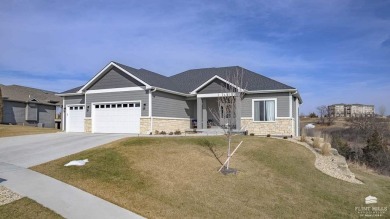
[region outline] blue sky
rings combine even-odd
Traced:
[[[302,112],[307,113],[314,111],[317,106],[343,102],[354,103],[375,104],[377,108],[383,104],[390,115],[390,1],[333,0],[307,1],[277,0],[225,1],[56,1],[2,1],[0,11],[0,84],[18,84],[60,92],[83,84],[112,60],[137,68],[145,68],[168,76],[193,68],[214,67],[238,65],[298,88],[304,101]]]

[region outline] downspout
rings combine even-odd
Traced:
[[[65,103],[65,97],[63,97],[62,112],[62,119],[61,124],[62,122],[61,126],[62,124],[62,131],[65,131],[65,124],[66,126],[65,121],[66,116],[65,113],[66,113],[65,110],[66,112],[65,108],[66,110]]]
[[[148,133],[153,133],[153,122],[152,107],[152,93],[156,91],[156,88],[154,87],[150,89],[149,92],[149,109],[150,125],[150,132]]]

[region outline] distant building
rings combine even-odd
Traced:
[[[56,96],[54,92],[48,91],[27,87],[16,85],[4,85],[0,84],[0,88],[2,92],[2,119],[1,123],[8,124],[28,125],[51,128],[58,126],[59,122],[55,122],[56,110],[62,103],[62,97]]]
[[[327,107],[330,111],[331,116],[336,117],[354,117],[369,116],[373,116],[375,111],[374,110],[374,105],[354,104],[334,104]]]

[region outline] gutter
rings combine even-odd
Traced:
[[[83,93],[63,93],[65,94],[58,93],[60,94],[55,94],[55,96],[61,96],[59,97],[70,96],[76,96],[85,94]]]
[[[279,90],[258,90],[246,91],[245,93],[249,94],[258,93],[270,93],[285,92],[297,92],[297,89],[283,89]]]

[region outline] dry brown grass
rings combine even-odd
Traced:
[[[0,125],[0,137],[8,137],[13,136],[28,135],[37,134],[52,133],[60,131],[58,129],[48,128],[41,128],[28,126],[12,125]]]
[[[245,141],[232,158],[231,167],[238,168],[238,174],[224,176],[216,171],[221,166],[203,142],[207,141],[216,148],[217,154],[226,152],[226,140],[222,137],[131,138],[114,142],[101,147],[70,156],[32,168],[37,171],[53,177],[82,189],[149,218],[282,218],[295,216],[299,218],[349,218],[358,216],[354,210],[355,206],[360,206],[367,195],[372,194],[385,203],[390,203],[390,187],[384,187],[390,183],[388,178],[379,180],[373,176],[365,178],[366,185],[355,185],[332,178],[314,168],[314,155],[304,147],[284,140],[247,136],[234,139],[235,146],[241,140]],[[85,167],[64,167],[63,165],[71,160],[88,158],[90,161]]]
[[[64,218],[62,217],[51,210],[28,198],[22,198],[22,199],[15,201],[5,205],[0,206],[0,218],[19,219],[24,219],[29,218],[33,219],[37,218],[42,219]]]
[[[332,154],[330,153],[331,149],[331,144],[326,142],[326,143],[323,144],[321,148],[321,151],[322,155],[328,156]]]
[[[301,142],[306,142],[306,138],[307,134],[306,133],[306,129],[304,128],[302,128],[300,139]]]
[[[315,137],[313,141],[313,147],[316,148],[321,148],[321,141],[319,137]]]

